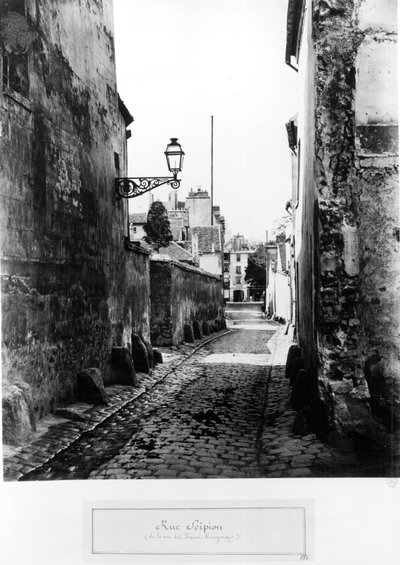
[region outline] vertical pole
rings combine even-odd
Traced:
[[[269,277],[269,271],[268,254],[267,247],[269,239],[268,236],[268,230],[266,230],[265,252],[265,266],[266,270],[265,277],[265,289],[263,295],[264,293],[264,306],[263,304],[264,312],[264,316],[266,319],[267,315],[267,297],[268,293]]]
[[[211,225],[213,225],[213,136],[214,120],[213,116],[211,116]]]

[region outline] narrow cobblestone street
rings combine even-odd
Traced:
[[[327,476],[392,476],[387,462],[358,456],[353,449],[339,452],[323,442],[314,434],[294,435],[293,429],[296,413],[290,407],[290,387],[285,375],[284,365],[290,341],[283,325],[262,319],[260,311],[246,310],[230,314],[229,330],[206,339],[198,346],[186,344],[179,348],[164,348],[165,364],[159,366],[149,375],[142,375],[140,389],[123,386],[110,387],[110,406],[93,407],[83,404],[74,405],[75,410],[82,415],[82,420],[50,418],[47,427],[43,424],[34,440],[4,459],[4,475],[6,480],[199,478],[320,477]]]
[[[94,429],[85,433],[46,465],[24,477],[29,480],[100,478],[157,478],[262,477],[258,463],[257,442],[261,430],[271,356],[271,347],[275,347],[278,334],[283,328],[274,323],[264,323],[260,330],[239,329],[217,338],[197,351],[146,393],[121,408]]]
[[[142,407],[141,423],[138,430],[117,456],[91,473],[89,478],[141,478],[146,477],[171,478],[246,477],[261,477],[258,467],[256,447],[266,393],[268,368],[264,365],[255,365],[227,362],[224,356],[257,356],[256,352],[265,350],[268,338],[275,332],[248,332],[240,330],[214,342],[200,351],[158,387]],[[219,356],[221,363],[214,362]],[[235,354],[225,353],[235,350]]]
[[[261,433],[272,354],[283,327],[276,323],[268,323],[261,319],[259,312],[250,312],[250,323],[256,323],[253,330],[240,325],[224,334],[214,336],[201,347],[191,351],[187,344],[185,354],[194,352],[182,360],[180,365],[161,365],[161,375],[154,376],[139,396],[128,398],[132,389],[115,391],[119,401],[112,408],[94,409],[98,420],[89,425],[93,415],[85,422],[65,422],[49,428],[44,435],[5,460],[5,477],[23,480],[77,479],[92,478],[159,478],[262,477],[258,461],[258,440]],[[168,361],[172,353],[163,352]],[[103,420],[99,418],[101,410],[105,415]]]

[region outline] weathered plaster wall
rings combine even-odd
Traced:
[[[29,94],[25,99],[10,92],[0,94],[0,109],[2,125],[1,219],[4,381],[8,383],[24,381],[30,385],[35,411],[38,416],[73,397],[77,371],[87,367],[104,368],[112,344],[123,345],[129,344],[132,331],[149,334],[148,304],[149,296],[149,256],[124,246],[127,224],[127,203],[115,200],[114,177],[126,171],[126,148],[125,123],[119,110],[116,83],[113,37],[112,2],[108,0],[57,2],[53,0],[26,0],[26,20],[35,37],[29,52]],[[117,171],[115,154],[119,155],[119,171]]]
[[[388,428],[400,426],[400,354],[399,350],[400,322],[400,262],[399,225],[398,131],[397,21],[395,0],[376,1],[364,0],[358,4],[358,27],[362,36],[355,63],[356,71],[355,115],[356,121],[356,156],[357,180],[354,191],[359,220],[357,225],[360,275],[360,305],[358,309],[361,362],[369,388],[371,408],[374,414],[383,419]]]
[[[184,325],[193,323],[194,319],[200,322],[207,321],[212,322],[223,317],[222,278],[214,275],[205,273],[194,267],[186,266],[170,260],[159,260],[151,259],[150,273],[151,279],[151,340],[154,345],[178,344],[184,340]]]
[[[295,240],[296,300],[297,304],[296,323],[298,340],[303,352],[304,366],[311,372],[316,371],[316,342],[315,281],[317,267],[315,257],[315,252],[318,246],[318,239],[315,228],[315,215],[316,205],[314,169],[315,121],[315,64],[314,49],[312,39],[312,1],[308,0],[305,4],[303,24],[303,33],[299,59],[300,102],[297,120],[298,124],[298,143],[296,163],[298,167],[299,174],[294,175],[297,183],[293,201],[295,223],[294,234]]]
[[[319,366],[318,373],[320,393],[325,402],[330,426],[340,430],[364,433],[370,424],[370,393],[372,407],[385,411],[389,424],[392,401],[399,403],[398,330],[399,312],[398,299],[399,282],[398,241],[395,231],[399,224],[398,210],[397,145],[396,84],[396,34],[392,23],[396,21],[395,4],[390,2],[379,3],[367,0],[338,0],[328,3],[316,0],[314,4],[313,29],[316,81],[315,174],[319,232],[319,269],[317,329]],[[384,17],[380,13],[383,9],[391,14]]]
[[[211,254],[203,254],[199,256],[199,264],[200,268],[206,271],[217,275],[222,274],[222,253],[217,253]]]

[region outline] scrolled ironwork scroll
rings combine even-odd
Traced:
[[[116,178],[116,190],[118,198],[134,198],[165,184],[170,184],[173,189],[178,189],[181,182],[174,177],[123,177],[121,178]]]

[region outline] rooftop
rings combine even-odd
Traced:
[[[288,4],[287,19],[286,46],[285,60],[286,64],[291,65],[291,56],[297,56],[298,48],[298,43],[300,27],[301,18],[304,0],[289,0]]]
[[[192,240],[194,235],[198,235],[198,248],[199,254],[218,252],[221,252],[221,237],[220,228],[217,224],[216,226],[194,227],[190,230]]]
[[[191,199],[196,198],[205,198],[209,199],[210,198],[207,190],[202,190],[201,188],[197,188],[197,191],[195,191],[191,188],[187,198]]]
[[[178,261],[188,262],[193,263],[193,258],[192,254],[183,248],[175,242],[171,242],[167,247],[161,247],[159,250],[159,255],[167,255],[174,259]]]
[[[132,213],[134,214],[129,214],[129,222],[135,224],[145,224],[147,221],[147,213]]]

